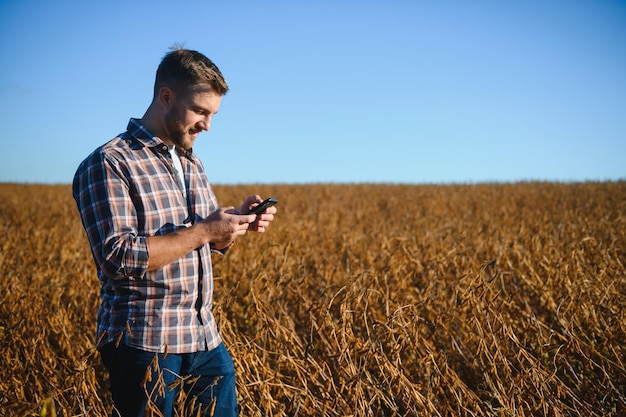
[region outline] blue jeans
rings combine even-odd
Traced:
[[[215,350],[181,354],[158,354],[129,347],[122,344],[115,348],[115,343],[109,343],[100,349],[102,360],[110,375],[110,389],[115,407],[122,417],[140,417],[153,415],[171,417],[176,397],[182,387],[186,395],[185,414],[195,415],[199,409],[202,416],[238,416],[238,409],[233,360],[222,343]]]

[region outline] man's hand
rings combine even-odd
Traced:
[[[233,207],[218,209],[202,221],[189,228],[183,228],[166,235],[147,237],[149,257],[147,270],[152,271],[162,267],[184,256],[191,251],[203,245],[212,243],[217,250],[222,250],[231,246],[238,236],[245,234],[250,224],[256,220],[256,215],[239,215]]]
[[[260,233],[264,233],[269,225],[270,222],[274,219],[274,215],[277,211],[276,207],[275,206],[267,208],[263,213],[256,216],[256,219],[251,222],[249,226],[248,230],[253,231]],[[254,207],[261,203],[264,200],[258,195],[254,195],[246,198],[240,209],[241,212],[248,212]]]
[[[200,223],[206,226],[206,232],[209,237],[209,242],[213,244],[215,249],[222,250],[233,245],[237,237],[244,235],[249,228],[250,224],[256,220],[256,215],[241,215],[236,211],[234,207],[222,208],[212,213]]]

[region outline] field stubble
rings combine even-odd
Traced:
[[[626,269],[626,182],[569,184],[537,183],[457,185],[314,184],[302,185],[216,186],[216,191],[223,205],[237,205],[243,196],[255,193],[280,199],[278,216],[266,235],[246,235],[226,256],[214,258],[216,286],[215,310],[224,340],[235,360],[242,415],[251,416],[524,416],[623,415],[626,411]],[[106,416],[111,407],[105,372],[92,345],[99,288],[87,242],[68,186],[0,184],[0,370],[0,416]]]

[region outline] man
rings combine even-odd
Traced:
[[[90,245],[102,286],[97,328],[97,345],[110,376],[110,386],[115,408],[122,416],[142,416],[158,409],[162,415],[171,416],[174,402],[182,384],[190,408],[207,415],[229,416],[238,414],[233,361],[222,343],[211,309],[213,292],[211,252],[225,253],[248,230],[264,233],[277,210],[272,206],[259,215],[245,214],[263,200],[258,195],[248,197],[237,212],[234,207],[220,208],[200,161],[192,151],[193,144],[202,131],[208,131],[228,87],[219,69],[207,57],[196,51],[175,48],[164,57],[157,70],[153,99],[142,119],[131,119],[125,132],[97,149],[82,162],[75,174],[73,192]]]

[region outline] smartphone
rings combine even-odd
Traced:
[[[272,198],[270,197],[265,200],[250,210],[247,214],[254,214],[258,215],[262,213],[268,208],[276,204],[277,204],[278,200],[276,198]]]

